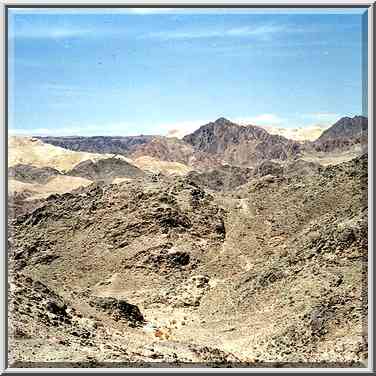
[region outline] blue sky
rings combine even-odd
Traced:
[[[111,135],[166,134],[174,128],[188,132],[207,122],[223,116],[238,122],[285,127],[303,127],[317,124],[330,125],[342,116],[351,116],[362,113],[362,14],[365,10],[312,11],[232,10],[125,9],[111,10],[14,10],[9,12],[9,132],[18,134],[85,135]]]

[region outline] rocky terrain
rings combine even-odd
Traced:
[[[363,367],[368,357],[367,334],[367,224],[368,154],[363,152],[333,163],[320,163],[311,144],[307,145],[273,135],[257,127],[241,127],[224,119],[202,126],[198,131],[174,144],[184,145],[185,154],[170,147],[171,155],[163,156],[167,149],[160,149],[146,136],[117,142],[118,147],[128,148],[123,157],[88,158],[65,170],[32,164],[13,164],[9,169],[13,183],[23,186],[10,192],[8,223],[10,362],[15,367],[261,367]],[[32,191],[37,186],[41,190],[57,179],[84,179],[88,182],[64,191],[39,195]],[[348,130],[335,125],[335,131],[326,133],[323,141],[352,137]],[[80,145],[73,152],[98,152],[91,139],[79,138]],[[353,145],[366,148],[354,129]],[[105,153],[115,153],[108,138],[99,138],[95,141],[106,139]],[[334,154],[326,149],[318,151],[330,161]],[[60,142],[59,147],[74,148],[61,139],[43,141]],[[200,167],[195,167],[194,159],[201,160]],[[160,167],[153,171],[151,163]]]
[[[194,147],[195,150],[217,156],[227,163],[237,166],[251,166],[260,161],[265,159],[284,160],[299,154],[300,150],[300,144],[278,135],[272,135],[260,127],[250,126],[241,126],[231,122],[224,118],[219,118],[218,120],[203,126],[193,133],[184,137],[183,140]]]
[[[356,116],[352,118],[347,117],[342,118],[331,127],[323,132],[313,144],[315,150],[320,151],[332,151],[336,149],[347,149],[357,144],[363,143],[366,144],[368,135],[368,118],[361,116]]]

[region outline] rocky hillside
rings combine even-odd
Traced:
[[[61,172],[53,168],[49,167],[36,167],[32,165],[26,164],[17,164],[8,168],[8,178],[14,179],[23,183],[36,183],[43,184],[47,182],[50,178],[56,176],[61,175]]]
[[[348,117],[344,117],[339,120],[333,125],[322,133],[320,137],[314,142],[314,148],[318,151],[332,151],[336,149],[345,149],[357,144],[367,144],[368,130],[368,118],[361,116],[356,116],[352,118]]]
[[[217,191],[230,191],[239,186],[245,184],[250,181],[254,177],[254,173],[253,169],[236,167],[234,166],[225,165],[218,168],[207,170],[209,171],[198,172],[200,171],[191,171],[186,177],[191,181],[193,181],[200,186],[207,189]]]
[[[255,176],[233,192],[209,192],[190,177],[140,177],[118,184],[94,184],[70,193],[51,196],[32,212],[12,219],[9,231],[9,268],[17,280],[11,300],[16,304],[12,314],[15,324],[11,354],[16,361],[48,360],[81,362],[100,367],[106,361],[159,363],[177,366],[250,366],[265,367],[286,364],[293,366],[324,364],[328,367],[359,366],[367,356],[366,328],[367,294],[363,288],[367,277],[367,155],[336,166],[320,167],[304,162],[295,162],[297,166],[259,165]],[[299,168],[305,173],[291,173]]]
[[[182,163],[177,162],[161,161],[155,158],[144,156],[138,157],[135,161],[121,155],[101,154],[69,150],[44,143],[38,139],[29,137],[9,137],[9,143],[8,190],[9,212],[10,216],[26,212],[39,205],[39,200],[52,194],[69,192],[81,186],[86,186],[93,182],[103,180],[109,183],[118,183],[124,180],[152,174],[183,175],[187,174],[192,168]]]
[[[195,150],[217,156],[229,164],[240,166],[252,166],[257,162],[266,159],[287,160],[289,157],[298,155],[300,151],[300,144],[278,135],[271,135],[262,128],[253,126],[240,126],[224,118],[220,118],[214,122],[205,125],[201,127],[193,133],[184,137],[183,140],[194,147]]]
[[[66,172],[66,175],[75,176],[81,177],[92,181],[105,180],[111,182],[116,178],[133,178],[142,176],[145,174],[142,170],[135,166],[122,159],[113,157],[113,158],[102,159],[95,161],[90,159],[82,162],[77,165],[72,169]]]
[[[153,140],[154,136],[149,136],[139,135],[141,136],[119,137],[98,136],[88,137],[78,137],[73,136],[69,137],[54,137],[50,136],[46,137],[39,137],[39,139],[45,143],[50,144],[67,149],[77,151],[83,151],[93,153],[103,153],[125,155],[131,154],[133,150],[137,150],[137,148]]]

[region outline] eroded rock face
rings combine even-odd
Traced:
[[[35,325],[43,325],[57,327],[63,326],[67,327],[72,325],[73,315],[69,311],[66,303],[62,298],[52,291],[44,284],[31,278],[18,273],[14,272],[9,285],[9,304],[11,320],[15,337],[23,337],[27,338],[35,335]]]
[[[90,303],[100,309],[105,311],[112,315],[116,320],[124,320],[128,321],[131,326],[139,326],[143,324],[145,320],[139,308],[135,305],[129,303],[122,299],[118,299],[110,297],[97,297]]]

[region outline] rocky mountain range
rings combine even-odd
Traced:
[[[314,141],[302,142],[271,134],[259,127],[239,125],[223,118],[204,125],[182,139],[157,136],[117,137],[49,137],[14,140],[9,168],[8,238],[9,278],[9,359],[14,367],[47,366],[51,364],[69,367],[364,367],[368,359],[367,321],[368,157],[366,146],[367,118],[342,118]]]
[[[112,153],[134,158],[146,155],[160,160],[184,163],[198,169],[205,169],[217,167],[225,163],[240,167],[252,167],[263,160],[285,161],[292,158],[301,157],[314,151],[322,151],[331,152],[345,149],[367,142],[368,119],[360,115],[352,118],[346,117],[342,118],[332,126],[327,129],[313,142],[304,142],[291,140],[279,135],[269,133],[263,128],[251,125],[239,125],[224,118],[220,118],[213,122],[203,125],[191,134],[185,136],[181,139],[158,136],[98,137],[39,137],[43,142],[75,151],[99,153]]]

